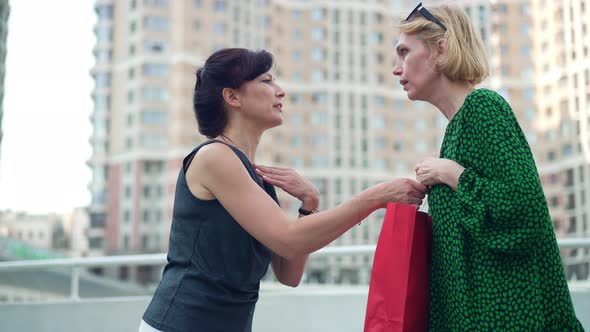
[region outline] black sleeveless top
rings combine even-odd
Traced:
[[[202,200],[191,194],[186,181],[185,174],[195,154],[202,146],[215,142],[224,143],[217,140],[210,140],[196,147],[185,159],[177,181],[167,261],[161,281],[143,317],[144,321],[155,328],[163,331],[232,332],[251,332],[254,309],[258,298],[260,281],[268,269],[273,253],[243,229],[221,204],[218,200]],[[248,158],[238,149],[228,145],[240,159],[255,182],[265,190],[272,199],[279,204],[274,187],[258,178]]]

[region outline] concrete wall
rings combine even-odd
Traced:
[[[256,311],[254,325],[254,332],[329,332],[333,331],[344,332],[362,332],[364,322],[367,288],[354,288],[324,288],[311,289],[303,287],[302,289],[266,291],[262,293]],[[149,301],[149,297],[135,297],[131,298],[123,298],[83,300],[77,303],[13,304],[0,304],[0,331],[47,332],[122,332],[137,331],[142,314]],[[577,313],[586,330],[590,330],[590,289],[571,291]]]

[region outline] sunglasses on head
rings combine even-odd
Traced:
[[[428,20],[438,25],[445,31],[447,31],[447,28],[431,13],[424,7],[423,6],[421,1],[408,16],[405,21],[408,21],[411,17],[417,13],[418,13],[423,17]]]

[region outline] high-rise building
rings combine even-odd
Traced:
[[[447,120],[435,109],[423,102],[410,102],[392,74],[396,33],[394,26],[416,5],[416,1],[402,0],[337,1],[231,0],[132,0],[128,1],[96,0],[96,64],[92,71],[95,81],[92,143],[95,150],[89,163],[93,169],[90,245],[103,248],[108,254],[161,251],[166,249],[175,183],[182,157],[204,138],[198,134],[191,103],[195,71],[213,51],[226,47],[264,48],[275,54],[276,66],[273,70],[278,82],[286,92],[283,126],[271,130],[261,144],[259,162],[295,168],[315,183],[321,194],[320,208],[332,207],[372,184],[398,176],[413,176],[414,167],[423,157],[437,155]],[[585,192],[590,182],[588,159],[589,46],[587,1],[480,0],[461,2],[481,34],[488,49],[493,71],[485,85],[498,91],[511,102],[537,158],[558,234],[573,236],[589,235]],[[354,282],[368,280],[372,258],[368,255],[352,255],[347,257],[323,258],[310,262],[307,275],[311,280]],[[383,211],[379,211],[332,243],[336,245],[375,244],[379,233]],[[576,250],[567,263],[570,273],[587,273],[589,254]],[[294,215],[299,203],[282,194],[283,207]],[[122,275],[150,279],[150,270],[126,271]],[[441,2],[432,0],[426,6]]]
[[[522,100],[521,121],[528,125],[528,136],[535,153],[557,235],[574,238],[590,236],[589,208],[590,180],[590,62],[589,1],[541,1],[515,1],[497,5],[497,19],[496,24],[498,38],[496,48],[506,54],[498,54],[500,76],[508,79],[497,85],[508,89],[511,98]],[[568,277],[587,278],[590,258],[590,249],[573,249],[563,253]]]
[[[10,9],[9,2],[8,0],[0,0],[0,159],[1,157],[1,146],[3,134],[2,127],[3,109],[4,89],[5,73],[6,57],[6,53],[7,49],[6,44],[8,29],[8,21]]]

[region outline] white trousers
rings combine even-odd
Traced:
[[[163,332],[153,327],[147,323],[142,319],[140,324],[138,332]]]

